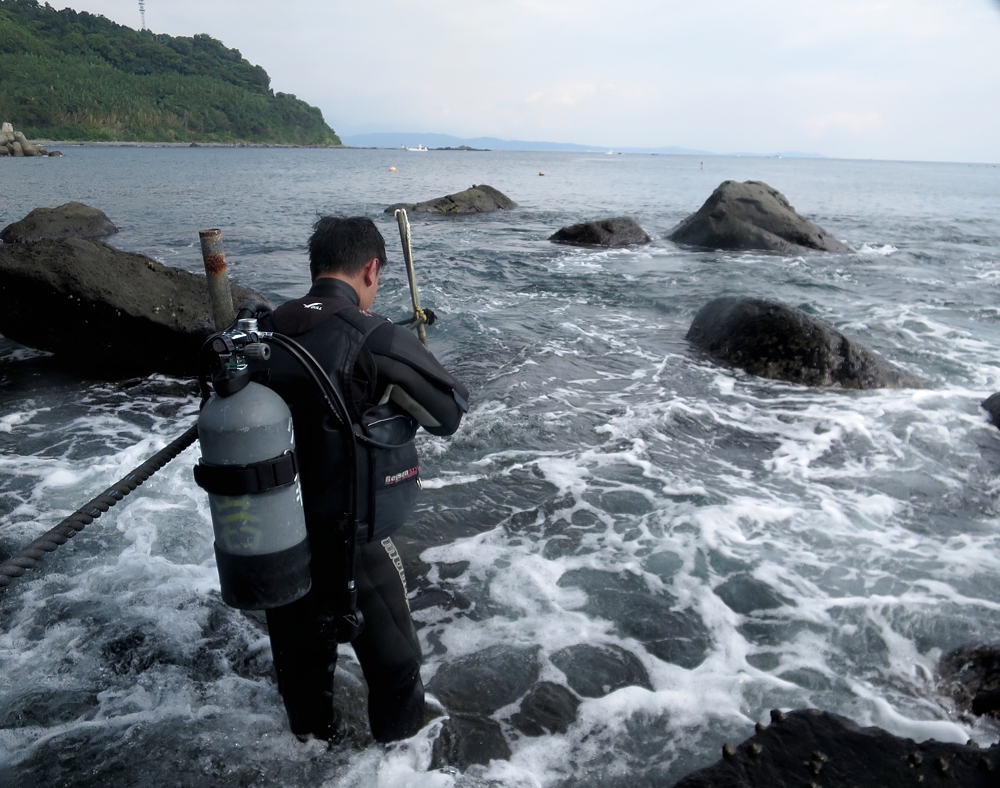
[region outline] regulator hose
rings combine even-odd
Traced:
[[[6,589],[13,581],[35,567],[45,554],[54,551],[133,491],[195,441],[198,436],[196,423],[145,462],[66,518],[46,533],[15,553],[8,559],[0,564],[0,591]]]

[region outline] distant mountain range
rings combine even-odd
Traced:
[[[522,151],[535,151],[606,152],[613,149],[607,146],[540,141],[508,140],[492,137],[463,138],[444,134],[413,132],[380,132],[342,136],[343,144],[354,147],[397,149],[404,146],[411,147],[423,145],[429,148],[456,148],[463,146],[480,149]],[[647,153],[702,156],[723,155],[746,156],[771,156],[809,158],[824,158],[822,154],[786,151],[769,154],[747,153],[730,153],[720,154],[710,151],[673,146],[661,147],[630,147],[614,148],[614,153]]]

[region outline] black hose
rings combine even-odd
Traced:
[[[137,468],[66,518],[55,527],[14,554],[0,565],[0,592],[14,581],[35,567],[45,554],[54,551],[134,490],[195,441],[198,435],[196,423]]]

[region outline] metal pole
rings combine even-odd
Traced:
[[[425,324],[427,319],[426,315],[420,306],[415,275],[411,246],[411,240],[410,227],[405,209],[398,209],[394,212],[399,228],[404,257],[406,264],[415,318],[419,321],[417,327],[418,336],[422,343],[427,347]]]
[[[222,234],[221,229],[209,229],[199,231],[202,251],[215,327],[217,331],[222,331],[232,324],[236,318],[228,275],[224,249],[221,238]]]

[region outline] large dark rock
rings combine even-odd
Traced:
[[[845,253],[851,250],[824,230],[799,215],[780,192],[761,181],[724,181],[713,193],[699,210],[681,222],[667,237],[676,243],[714,249],[737,250],[766,250],[795,254],[812,251],[820,251]]]
[[[7,244],[71,238],[98,239],[117,233],[118,229],[102,211],[78,202],[70,202],[54,208],[35,207],[23,220],[7,225],[0,233],[0,240]]]
[[[818,710],[801,710],[784,714],[772,711],[772,723],[738,746],[724,745],[722,761],[686,776],[673,788],[807,788],[812,785],[833,788],[935,788],[942,786],[969,788],[996,788],[1000,783],[1000,748],[980,749],[974,746],[928,741],[920,743],[895,736],[877,727],[861,728],[846,718]]]
[[[433,744],[431,766],[432,770],[450,766],[464,771],[473,764],[488,765],[491,760],[508,760],[511,756],[511,751],[499,724],[486,716],[462,714],[453,714],[443,725],[438,737]]]
[[[988,414],[993,424],[1000,427],[1000,392],[992,395],[980,404]]]
[[[549,237],[550,241],[575,245],[592,245],[614,247],[648,243],[652,240],[638,223],[627,217],[616,217],[587,222],[564,227]]]
[[[206,337],[214,331],[205,277],[161,264],[143,255],[120,251],[100,242],[72,239],[0,245],[0,296],[5,306],[0,312],[0,334],[31,347],[53,352],[66,362],[103,374],[159,372],[186,376],[197,371],[197,355]],[[234,306],[265,299],[253,290],[232,285]]]
[[[1000,644],[978,646],[967,646],[956,649],[941,659],[939,669],[941,690],[954,699],[958,708],[979,715],[986,714],[1000,719]]]
[[[490,647],[441,666],[428,685],[428,690],[441,700],[449,711],[488,714],[515,701],[527,693],[537,680],[540,671],[536,648],[521,648],[499,645]]]
[[[712,300],[697,313],[687,334],[687,340],[716,360],[741,368],[754,375],[814,386],[838,385],[860,389],[921,387],[922,383],[919,378],[897,367],[871,351],[847,339],[844,335],[803,312],[780,302],[755,298],[723,297]]]
[[[410,213],[426,213],[446,215],[463,215],[490,212],[515,208],[517,204],[499,191],[490,186],[481,184],[457,193],[418,203],[397,203],[385,209],[385,213],[392,213],[401,207]]]

